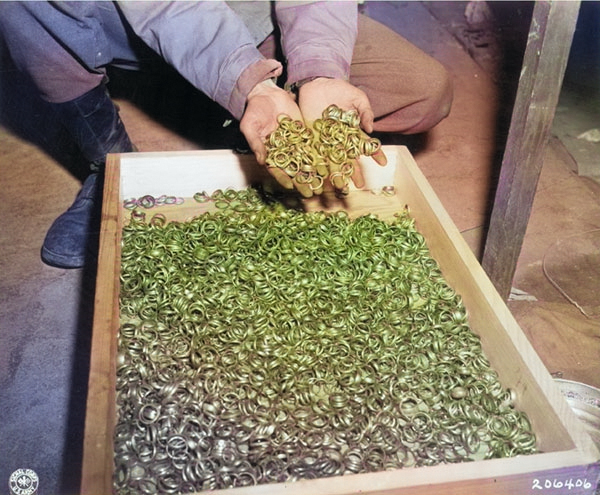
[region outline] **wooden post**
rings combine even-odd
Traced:
[[[504,300],[508,298],[526,230],[543,161],[543,157],[561,88],[579,10],[579,0],[563,1],[548,0],[535,2],[519,83],[488,231],[481,264]]]

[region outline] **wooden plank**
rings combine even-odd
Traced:
[[[482,264],[499,293],[504,299],[508,298],[527,226],[543,161],[544,149],[547,143],[560,91],[579,10],[579,1],[546,1],[535,2],[527,44],[498,184],[482,259]]]
[[[101,255],[98,264],[95,299],[88,393],[86,411],[81,487],[81,494],[112,494],[112,478],[106,474],[113,472],[113,440],[116,404],[115,396],[117,343],[117,335],[119,327],[119,307],[117,303],[119,294],[120,250],[121,237],[120,214],[121,205],[119,181],[120,171],[118,155],[108,155],[104,188],[99,251]]]
[[[514,389],[518,397],[518,407],[526,412],[532,421],[542,453],[521,457],[407,469],[304,481],[230,489],[219,492],[253,495],[270,493],[340,495],[355,493],[374,494],[463,494],[537,493],[534,482],[555,477],[580,480],[581,487],[568,493],[592,494],[600,469],[598,453],[515,321],[405,147],[384,147],[388,160],[396,165],[396,195],[390,197],[373,195],[370,191],[354,191],[344,199],[326,196],[305,201],[307,209],[346,210],[353,216],[373,212],[386,219],[407,205],[446,279],[463,297],[473,331],[481,336],[483,348],[504,385]],[[98,280],[98,297],[95,315],[81,494],[111,493],[113,468],[113,434],[115,419],[115,384],[116,334],[118,326],[118,282],[121,228],[129,212],[121,206],[122,199],[138,195],[136,176],[141,173],[162,192],[177,195],[196,191],[196,185],[190,186],[189,181],[201,180],[204,191],[225,186],[237,174],[245,174],[248,184],[254,181],[254,171],[261,171],[251,159],[223,152],[154,153],[150,156],[130,155],[108,162]],[[201,206],[189,198],[186,204],[174,208],[174,216],[188,217]],[[198,163],[213,161],[220,172],[207,177],[198,172]],[[166,180],[178,166],[186,181]],[[143,172],[130,173],[145,163]],[[167,192],[162,187],[174,187]]]

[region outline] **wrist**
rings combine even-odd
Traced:
[[[239,77],[235,85],[228,101],[224,107],[231,112],[234,118],[241,119],[245,110],[249,94],[254,87],[260,82],[278,77],[282,71],[282,66],[280,62],[270,59],[260,59],[246,68]]]
[[[278,87],[273,80],[269,78],[258,83],[252,88],[248,94],[247,98],[249,99],[255,96],[263,94],[268,91]]]
[[[314,81],[324,79],[333,79],[325,76],[312,76],[314,77],[309,77],[295,82],[286,84],[285,88],[286,90],[294,93],[298,93],[301,88],[305,85]]]

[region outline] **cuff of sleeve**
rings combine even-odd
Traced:
[[[274,59],[261,59],[247,67],[240,76],[234,88],[229,102],[228,109],[237,120],[241,119],[245,108],[247,97],[251,90],[259,83],[265,80],[275,78],[281,75],[282,71],[282,64]]]
[[[337,63],[333,61],[325,60],[308,60],[302,63],[288,68],[288,75],[286,87],[292,87],[298,83],[308,81],[320,77],[347,80],[349,79],[349,67],[347,71]]]

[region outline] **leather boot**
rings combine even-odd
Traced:
[[[69,209],[54,221],[47,233],[41,251],[41,258],[46,264],[61,268],[79,268],[84,266],[86,259],[97,256],[102,196],[103,170],[107,153],[118,153],[134,151],[133,146],[118,114],[118,110],[110,98],[105,87],[102,85],[72,101],[53,105],[59,120],[71,133],[90,165],[91,175],[84,181],[83,186]]]
[[[47,232],[41,251],[41,258],[48,265],[61,268],[78,268],[83,267],[87,259],[93,258],[96,252],[99,238],[102,189],[101,185],[102,181],[99,173],[94,173],[89,175],[69,209],[57,218]]]

